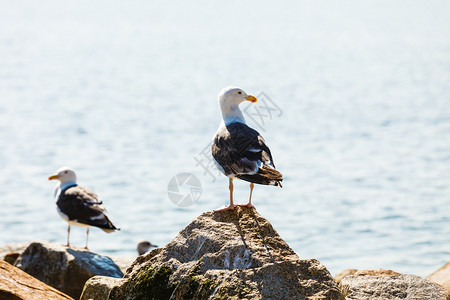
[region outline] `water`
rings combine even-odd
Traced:
[[[265,3],[255,1],[218,3],[204,1],[196,2],[148,3],[144,1],[15,2],[1,1],[0,9],[0,244],[39,239],[65,243],[66,223],[57,215],[52,197],[54,184],[46,178],[62,165],[70,165],[77,171],[80,183],[93,189],[102,196],[111,218],[123,230],[109,235],[94,228],[90,234],[90,249],[102,253],[134,257],[137,239],[147,239],[158,245],[165,245],[188,223],[203,212],[219,207],[228,201],[227,179],[222,176],[213,181],[194,160],[207,145],[221,120],[215,96],[224,86],[237,85],[254,95],[264,92],[283,112],[266,119],[262,130],[250,119],[249,124],[260,130],[271,148],[276,165],[285,177],[283,188],[255,186],[254,203],[259,211],[302,258],[317,258],[334,274],[346,268],[385,268],[426,276],[450,259],[450,33],[449,4],[445,1],[332,1]],[[202,182],[202,196],[194,206],[183,208],[175,207],[167,196],[167,185],[172,177],[181,172],[194,173]],[[247,184],[237,181],[235,188],[237,202],[246,203],[249,189]],[[73,244],[84,246],[84,229],[74,228],[71,239]]]

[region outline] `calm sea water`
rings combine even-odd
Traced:
[[[331,1],[264,3],[258,1],[215,3],[209,1],[158,3],[143,1],[76,1],[0,1],[0,244],[41,239],[65,243],[67,225],[56,213],[53,195],[54,183],[47,180],[47,176],[63,165],[70,165],[77,171],[80,183],[93,189],[102,196],[111,218],[123,230],[110,235],[93,228],[90,235],[90,249],[107,254],[134,256],[136,243],[141,238],[164,246],[197,215],[228,203],[227,178],[206,174],[196,163],[220,123],[216,94],[225,86],[238,85],[254,96],[264,92],[272,107],[279,107],[270,117],[262,106],[256,106],[266,117],[249,119],[248,123],[260,131],[271,148],[276,165],[285,177],[283,189],[261,186],[255,188],[253,201],[259,211],[302,258],[317,258],[334,274],[346,268],[384,268],[425,276],[450,260],[450,22],[448,1]],[[177,207],[168,199],[167,186],[172,177],[183,172],[195,174],[203,186],[199,202],[188,208]],[[237,202],[246,203],[248,195],[248,183],[236,182],[235,189]],[[71,241],[76,245],[84,246],[84,229],[74,228]]]

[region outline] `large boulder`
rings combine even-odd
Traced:
[[[0,259],[0,299],[22,300],[39,300],[46,299],[65,300],[74,299],[38,280],[30,275]]]
[[[32,242],[22,242],[20,243],[14,243],[4,246],[0,247],[0,258],[8,262],[13,265],[17,259]],[[120,269],[124,274],[128,268],[132,264],[136,257],[109,256],[107,257],[111,258],[114,262]]]
[[[94,276],[89,279],[85,284],[80,300],[87,300],[92,299],[96,300],[109,299],[110,293],[113,287],[121,284],[125,280],[121,278],[117,278],[102,276]]]
[[[450,262],[449,262],[437,270],[427,277],[427,279],[442,286],[447,289],[447,290],[450,294]]]
[[[90,278],[96,275],[102,275],[119,278],[123,276],[122,272],[116,264],[109,257],[100,255],[83,249],[76,249],[68,248],[59,244],[47,242],[32,242],[20,256],[16,262],[16,266],[31,275],[45,283],[75,298],[79,298],[83,289],[85,282]]]
[[[109,297],[113,299],[256,299],[303,299],[308,298],[338,300],[341,294],[329,271],[316,259],[300,259],[296,254],[281,238],[266,219],[262,217],[252,208],[238,207],[233,210],[218,212],[206,212],[194,220],[177,235],[166,247],[154,250],[137,258],[125,276],[126,280],[113,287]]]
[[[377,269],[379,270],[361,270],[352,275],[347,276],[342,279],[340,283],[343,291],[345,291],[346,300],[389,300],[400,299],[435,300],[446,300],[448,295],[445,289],[440,286],[435,284],[430,281],[415,275],[402,274],[389,270]]]

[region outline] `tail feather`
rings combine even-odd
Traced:
[[[99,228],[108,233],[111,233],[117,230],[121,231],[120,230],[120,228],[109,229],[105,228]]]
[[[108,233],[111,233],[117,230],[121,231],[120,230],[120,228],[117,228],[109,219],[105,214],[105,218],[107,222],[107,223],[100,227],[99,228]]]
[[[244,174],[236,176],[240,179],[255,183],[267,185],[273,185],[282,187],[281,182],[283,180],[282,175],[280,172],[275,169],[265,166],[261,167],[256,174]]]

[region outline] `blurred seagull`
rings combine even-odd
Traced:
[[[214,137],[212,148],[212,153],[215,163],[219,170],[229,178],[230,205],[215,211],[221,211],[235,208],[233,200],[233,179],[236,178],[250,182],[250,195],[248,204],[238,206],[254,207],[251,203],[251,199],[254,183],[268,185],[281,186],[282,174],[275,169],[271,153],[262,136],[255,130],[247,126],[243,115],[238,105],[245,101],[249,101],[253,103],[257,102],[256,97],[246,94],[241,88],[235,87],[225,87],[218,95],[218,99],[223,119],[221,124]]]
[[[76,182],[77,178],[74,170],[68,167],[62,167],[47,179],[52,180],[56,179],[60,182],[55,191],[55,197],[58,212],[63,219],[68,222],[68,226],[67,247],[71,247],[69,242],[71,225],[83,227],[87,227],[86,234],[86,244],[85,249],[89,249],[87,246],[88,242],[89,226],[94,226],[99,228],[108,233],[114,232],[116,230],[120,230],[111,222],[106,214],[106,210],[101,200],[94,192],[87,188],[79,186]]]
[[[138,242],[137,247],[138,254],[140,255],[144,254],[150,250],[150,248],[157,248],[158,246],[151,243],[151,242],[144,240]]]

